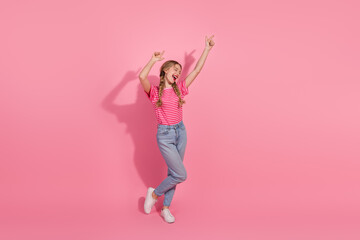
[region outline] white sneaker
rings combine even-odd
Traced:
[[[147,191],[146,199],[145,200],[144,205],[144,209],[145,213],[149,214],[150,213],[152,208],[157,201],[159,199],[155,199],[152,197],[152,193],[155,189],[151,187],[149,187]]]
[[[175,221],[175,217],[173,216],[168,208],[165,208],[161,210],[161,215],[165,220],[165,221],[169,223],[173,223]]]

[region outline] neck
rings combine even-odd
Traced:
[[[166,80],[165,83],[165,88],[169,88],[173,86],[170,84],[169,84]]]

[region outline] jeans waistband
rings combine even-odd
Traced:
[[[158,128],[165,128],[169,129],[171,128],[175,128],[175,129],[181,126],[184,126],[183,120],[182,119],[179,123],[171,125],[166,125],[158,124]]]

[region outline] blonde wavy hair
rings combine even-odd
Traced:
[[[159,99],[156,103],[157,108],[162,106],[162,98],[163,90],[165,87],[165,71],[163,70],[166,70],[177,64],[182,70],[182,68],[181,64],[174,60],[169,60],[165,62],[164,62],[161,67],[160,70],[160,74],[159,93]],[[171,83],[171,85],[179,99],[179,103],[178,107],[180,107],[185,103],[186,103],[181,97],[181,93],[175,81],[172,85]]]

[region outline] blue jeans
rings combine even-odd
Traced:
[[[158,196],[165,194],[163,204],[165,206],[170,206],[176,187],[176,185],[186,180],[187,176],[187,173],[183,163],[186,145],[187,143],[187,135],[185,126],[182,120],[178,124],[170,125],[164,125],[158,124],[157,135],[156,134],[158,146],[163,157],[168,167],[167,173],[167,177],[161,182],[159,186],[155,188],[154,193]]]

